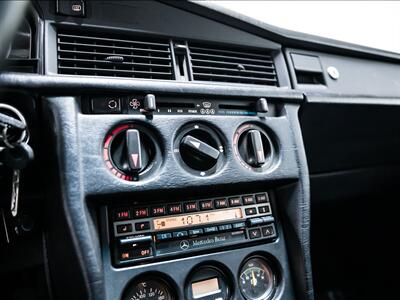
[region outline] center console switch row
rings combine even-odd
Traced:
[[[101,96],[94,96],[83,98],[82,111],[89,114],[138,114],[142,113],[149,114],[167,114],[204,115],[247,116],[267,115],[270,116],[275,116],[275,109],[274,105],[268,103],[265,98],[245,99],[238,99],[234,100],[226,99],[219,99],[197,98],[189,99],[185,98],[161,96],[156,96],[152,94],[142,95],[123,96],[119,95]]]
[[[116,208],[109,207],[112,234],[111,238],[114,256],[114,262],[116,266],[126,265],[139,260],[161,258],[176,255],[181,253],[209,249],[214,249],[222,246],[237,245],[263,239],[268,240],[276,238],[277,234],[268,193],[249,194],[181,202],[169,204],[158,204],[151,206],[139,206]]]

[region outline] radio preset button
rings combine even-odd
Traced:
[[[218,227],[219,231],[227,231],[232,230],[232,225],[230,224],[226,224],[222,225],[219,225]]]
[[[130,223],[127,224],[123,224],[117,225],[116,229],[118,234],[127,233],[133,232],[132,231],[132,224],[128,224]]]
[[[200,201],[200,209],[203,210],[209,210],[213,208],[213,204],[212,200],[203,200],[205,201]]]
[[[140,231],[149,230],[150,228],[150,224],[147,220],[146,222],[141,222],[135,223],[135,227],[136,231]]]
[[[118,221],[125,220],[132,218],[132,209],[130,208],[123,208],[114,211],[114,221]]]
[[[151,215],[154,216],[161,216],[166,214],[166,211],[165,206],[156,206],[151,208]]]
[[[144,218],[149,217],[149,213],[148,208],[135,208],[134,211],[134,217],[137,218]]]
[[[170,233],[160,233],[156,235],[157,240],[160,241],[172,239],[172,234]]]
[[[255,199],[253,195],[244,195],[246,196],[242,196],[243,204],[244,205],[248,205],[255,204]]]
[[[175,231],[177,232],[173,232],[173,238],[177,238],[184,237],[188,236],[188,232],[186,231]]]
[[[261,228],[263,236],[266,237],[274,237],[276,235],[275,230],[275,228],[273,224],[269,224],[271,225],[265,226]]]
[[[192,236],[199,235],[203,234],[203,229],[199,228],[197,229],[193,229],[189,230],[189,235]]]
[[[184,208],[185,212],[196,212],[198,209],[197,202],[187,202],[189,203],[184,203]]]
[[[167,210],[169,214],[177,214],[182,213],[182,204],[178,203],[179,204],[171,204],[167,206]]]
[[[229,198],[229,204],[231,207],[240,206],[241,204],[241,198],[239,197],[233,197]]]
[[[262,206],[258,207],[258,211],[260,214],[269,213],[270,213],[270,208],[267,204],[266,206]]]
[[[262,237],[261,236],[261,230],[259,228],[256,228],[248,230],[248,234],[250,239],[254,239]]]
[[[256,202],[259,203],[265,203],[269,202],[269,199],[267,194],[265,193],[261,193],[263,194],[256,194]]]
[[[218,232],[218,227],[216,226],[208,226],[210,227],[205,227],[204,229],[204,233],[213,233]]]
[[[257,211],[255,207],[250,207],[252,208],[247,208],[245,209],[245,213],[247,216],[252,215],[258,214],[257,213]]]
[[[228,203],[227,199],[217,199],[215,200],[214,201],[214,207],[218,209],[221,208],[226,208],[228,207]]]

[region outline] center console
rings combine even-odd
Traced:
[[[88,210],[89,215],[83,218],[73,215],[75,221],[70,224],[77,227],[79,246],[83,251],[93,251],[92,244],[98,242],[100,251],[84,263],[97,267],[108,288],[100,289],[105,299],[295,299],[300,282],[292,278],[299,270],[296,261],[300,259],[297,228],[292,214],[301,214],[296,205],[302,198],[302,167],[299,163],[303,155],[295,132],[298,125],[293,117],[297,114],[298,105],[286,103],[277,98],[193,96],[152,93],[131,96],[127,94],[103,95],[96,94],[79,97],[48,97],[44,99],[49,117],[56,121],[56,130],[63,134],[57,137],[58,149],[73,154],[82,153],[82,158],[60,163],[67,174],[71,168],[79,171],[79,179],[83,184],[78,191],[72,187],[65,190],[65,196],[76,200],[66,202],[70,210]],[[75,127],[61,126],[68,120],[74,120]],[[96,215],[89,214],[95,209]],[[83,254],[82,259],[89,259]]]

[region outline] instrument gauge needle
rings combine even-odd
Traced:
[[[255,276],[254,271],[252,271],[252,277],[251,284],[254,286],[258,285],[257,284],[257,280]]]

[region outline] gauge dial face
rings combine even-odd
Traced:
[[[157,279],[158,280],[150,279],[146,280],[142,280],[134,282],[132,286],[127,290],[127,292],[123,298],[125,300],[173,300],[171,293],[167,284],[163,280]]]
[[[268,264],[264,259],[256,257],[248,260],[243,266],[240,273],[239,284],[241,292],[247,300],[266,300],[270,299],[273,295],[275,290],[275,278],[270,266]]]

